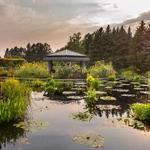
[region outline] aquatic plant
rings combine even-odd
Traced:
[[[28,78],[45,78],[49,77],[49,73],[48,73],[46,64],[42,63],[26,63],[24,64],[17,69],[14,74],[15,77]]]
[[[48,93],[46,95],[50,97],[53,97],[58,88],[58,84],[57,83],[53,78],[49,78],[46,83],[45,88],[45,93]]]
[[[20,122],[16,124],[13,125],[17,128],[23,129],[23,130],[31,132],[39,130],[44,129],[48,127],[48,123],[40,120],[29,120],[21,122]]]
[[[12,120],[14,120],[23,119],[25,116],[27,108],[30,102],[30,90],[26,85],[21,83],[18,81],[14,79],[9,79],[2,83],[1,84],[1,92],[0,109],[0,123],[4,122],[8,122]]]
[[[94,78],[93,76],[89,75],[88,75],[86,80],[88,89],[93,89],[98,90],[99,88],[100,81],[99,80]]]
[[[95,103],[97,100],[96,93],[95,89],[89,89],[86,93],[86,97],[85,102],[86,100],[87,105],[91,105],[95,104]]]
[[[137,104],[132,104],[130,107],[133,113],[133,116],[136,117],[134,118],[139,120],[142,121],[150,121],[150,104],[143,104],[135,103]]]

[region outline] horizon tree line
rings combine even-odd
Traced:
[[[116,70],[132,67],[135,71],[140,72],[145,72],[149,70],[150,70],[150,25],[146,25],[144,21],[141,21],[139,25],[136,30],[135,34],[132,33],[130,25],[127,30],[122,26],[121,27],[111,28],[109,24],[105,30],[102,26],[99,29],[92,33],[87,33],[82,39],[82,36],[80,32],[76,33],[69,37],[69,40],[65,46],[58,50],[58,51],[62,50],[67,49],[88,55],[90,58],[90,64],[94,64],[94,62],[98,61],[111,62]],[[32,44],[32,46],[29,42],[25,48],[20,47],[22,48],[15,47],[10,49],[6,49],[5,55],[6,59],[8,57],[19,57],[24,58],[28,61],[30,62],[35,61],[41,61],[47,54],[52,52],[52,51],[50,47],[51,46],[46,43],[43,44],[41,43]]]

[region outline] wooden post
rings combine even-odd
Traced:
[[[85,73],[86,66],[85,62],[80,62],[81,70],[82,73]]]
[[[53,66],[52,61],[48,61],[48,72],[51,73],[53,69]]]

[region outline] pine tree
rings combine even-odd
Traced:
[[[140,25],[137,29],[133,38],[132,47],[131,54],[132,62],[133,66],[135,66],[136,71],[141,72],[143,70],[144,66],[143,66],[145,59],[145,54],[143,52],[145,51],[146,47],[145,43],[146,39],[146,29],[145,22],[143,21],[141,21]]]

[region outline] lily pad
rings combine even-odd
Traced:
[[[125,97],[129,97],[132,98],[137,96],[134,94],[123,94],[120,96]]]
[[[67,99],[72,100],[82,100],[84,98],[81,96],[68,96]]]
[[[130,91],[127,89],[113,89],[112,91],[123,93],[126,93]]]
[[[76,93],[76,91],[64,91],[63,94],[66,95],[75,95]]]
[[[150,91],[140,91],[141,94],[150,95]]]
[[[114,97],[108,96],[103,96],[105,97],[100,97],[101,100],[110,101],[114,101],[118,100]]]
[[[104,147],[104,138],[102,136],[93,134],[87,134],[82,133],[74,135],[72,139],[74,143],[79,144],[87,145],[88,146],[94,148],[99,148]]]

